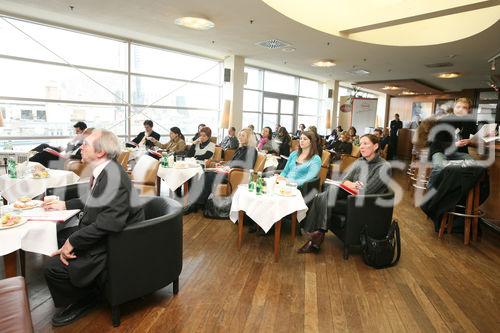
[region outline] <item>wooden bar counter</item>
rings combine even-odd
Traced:
[[[492,165],[489,166],[490,189],[490,193],[488,199],[479,207],[485,214],[483,218],[484,222],[489,225],[496,230],[500,232],[500,144],[498,141],[495,146],[495,159]],[[470,148],[470,153],[473,157],[478,158],[477,150],[474,148]]]

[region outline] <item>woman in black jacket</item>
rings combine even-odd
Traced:
[[[204,187],[197,201],[197,206],[204,206],[210,194],[219,184],[227,183],[227,175],[232,168],[239,168],[247,170],[253,169],[257,158],[256,140],[251,129],[245,128],[238,133],[238,138],[240,145],[236,151],[232,159],[225,164],[220,163],[216,164],[216,170],[207,170],[204,174]]]

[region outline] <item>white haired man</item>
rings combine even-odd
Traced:
[[[62,311],[56,314],[51,321],[54,326],[64,326],[76,320],[85,314],[96,305],[99,294],[99,288],[106,281],[105,271],[107,255],[106,250],[106,242],[108,235],[122,231],[127,225],[144,220],[144,212],[142,207],[133,204],[136,193],[129,178],[123,169],[115,160],[121,151],[118,139],[112,132],[100,129],[94,131],[84,141],[82,147],[82,159],[89,164],[92,169],[89,193],[84,196],[66,201],[54,201],[44,204],[44,208],[48,210],[81,209],[78,226],[64,229],[58,235],[58,241],[60,249],[55,252],[47,263],[45,270],[45,277],[54,302],[56,307],[65,307]]]

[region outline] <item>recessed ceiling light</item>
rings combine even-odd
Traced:
[[[462,76],[462,74],[461,73],[453,72],[450,72],[446,73],[440,73],[436,75],[438,78],[447,79],[456,78]]]
[[[394,85],[387,85],[383,88],[381,89],[384,90],[399,90],[402,89],[398,86]]]
[[[196,30],[208,30],[214,27],[215,26],[214,22],[211,21],[207,19],[198,17],[180,17],[175,20],[175,24],[184,27]]]
[[[403,95],[415,95],[418,93],[411,91],[404,91],[400,94]]]
[[[336,64],[334,60],[320,60],[322,61],[318,61],[312,64],[312,66],[317,67],[331,67],[336,66]]]
[[[295,51],[296,49],[293,47],[286,47],[281,50],[284,52],[290,53]]]

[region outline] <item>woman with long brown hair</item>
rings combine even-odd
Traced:
[[[290,181],[295,183],[299,186],[317,177],[321,168],[321,159],[318,153],[316,138],[316,135],[310,131],[305,131],[300,135],[299,146],[299,150],[291,153],[284,169],[278,178],[285,178]]]

